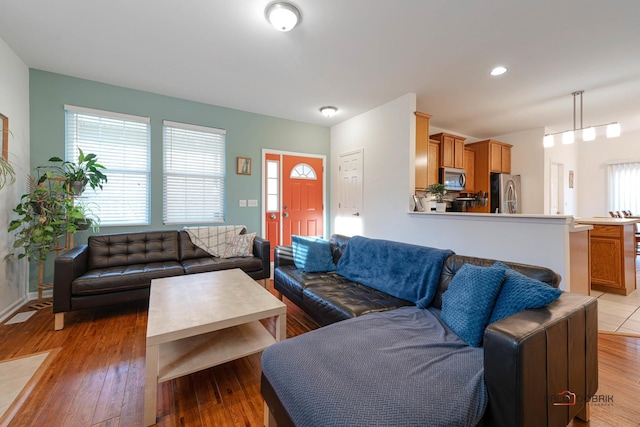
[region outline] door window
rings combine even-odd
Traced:
[[[279,161],[267,160],[267,206],[267,212],[279,212]]]
[[[313,180],[318,179],[315,170],[309,164],[303,163],[299,163],[293,168],[290,174],[290,178],[295,179],[308,179]]]

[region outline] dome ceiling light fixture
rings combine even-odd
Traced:
[[[507,68],[503,66],[497,66],[490,72],[491,76],[499,76],[507,72]]]
[[[325,117],[329,118],[333,116],[337,113],[338,109],[336,107],[332,106],[324,106],[323,108],[322,106],[319,110]]]
[[[583,101],[582,101],[584,90],[572,92],[573,100],[573,129],[555,133],[546,134],[543,139],[543,147],[548,148],[554,146],[554,136],[562,133],[562,144],[573,144],[578,135],[577,132],[581,130],[581,137],[582,141],[591,141],[596,139],[596,129],[602,127],[606,127],[606,138],[612,138],[619,137],[621,132],[620,124],[616,122],[594,126],[584,127],[583,124]],[[579,101],[579,111],[577,108],[577,101]]]
[[[266,20],[277,30],[283,32],[287,32],[291,30],[296,26],[300,19],[300,12],[296,7],[289,3],[283,2],[276,2],[268,5],[265,11]]]

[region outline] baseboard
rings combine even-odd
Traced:
[[[29,301],[30,295],[26,295],[28,296],[24,296],[0,312],[0,324],[6,320],[11,316],[21,307]],[[36,294],[35,293],[37,299],[37,292]]]

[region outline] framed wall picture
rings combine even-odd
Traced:
[[[574,171],[572,170],[569,171],[568,180],[568,187],[570,188],[574,188]]]
[[[251,175],[251,158],[243,157],[237,157],[237,174],[244,175]]]

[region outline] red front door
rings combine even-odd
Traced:
[[[272,250],[278,245],[291,245],[291,235],[318,236],[323,235],[323,221],[324,217],[323,202],[323,159],[319,158],[278,154],[266,154],[264,171],[265,193],[265,236],[271,243]]]
[[[282,228],[282,244],[291,245],[291,235],[314,236],[321,236],[323,232],[323,190],[322,185],[323,163],[321,158],[313,158],[284,155],[283,160]]]

